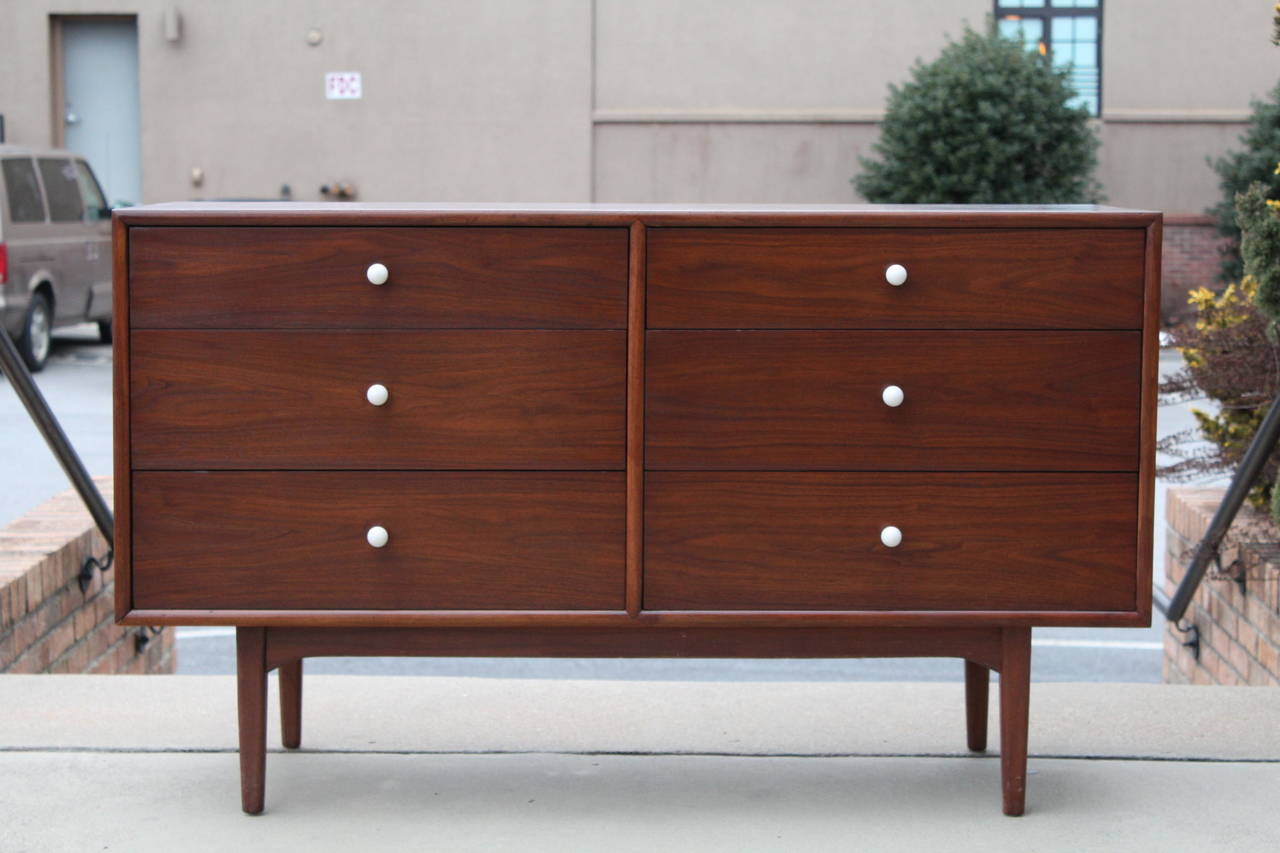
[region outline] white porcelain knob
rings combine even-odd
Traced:
[[[890,407],[898,407],[903,403],[905,395],[901,387],[895,385],[891,385],[884,388],[882,392],[882,400],[884,404]]]
[[[900,529],[895,526],[885,526],[880,533],[880,538],[883,545],[890,548],[894,548],[901,544],[902,540],[902,533]]]
[[[366,537],[369,545],[375,548],[381,548],[387,545],[389,538],[388,530],[381,526],[373,526],[368,531]]]
[[[366,275],[369,282],[375,285],[380,285],[385,284],[388,279],[389,273],[388,269],[383,263],[374,263],[367,268]]]
[[[908,276],[906,268],[899,264],[893,264],[885,269],[885,279],[891,285],[896,286],[900,286],[906,282]]]
[[[389,400],[389,392],[385,385],[379,384],[373,384],[366,390],[366,397],[369,403],[375,406],[382,406]]]

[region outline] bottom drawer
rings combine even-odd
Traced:
[[[905,610],[1132,611],[1137,607],[1137,477],[1133,474],[699,473],[650,471],[646,476],[646,514],[644,608],[650,610]],[[901,543],[895,548],[882,544],[880,531],[888,525],[901,529]]]
[[[341,472],[135,472],[133,476],[132,569],[134,609],[619,609],[624,607],[625,480],[621,472],[581,473]],[[384,547],[371,547],[366,534],[374,525],[388,531]]]

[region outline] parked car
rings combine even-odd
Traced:
[[[53,328],[96,321],[102,341],[111,341],[111,253],[110,210],[89,164],[80,156],[65,150],[0,145],[0,318],[32,372],[42,369],[49,355]]]

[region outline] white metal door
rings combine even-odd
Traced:
[[[69,16],[61,18],[65,101],[63,108],[66,147],[86,157],[96,173],[110,205],[119,202],[142,203],[138,70],[138,43],[136,19],[79,19]]]

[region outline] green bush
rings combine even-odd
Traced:
[[[1098,143],[1085,108],[1067,106],[1074,94],[1064,70],[1054,70],[1047,59],[1024,49],[1020,42],[1000,36],[992,26],[985,35],[967,28],[961,40],[949,42],[938,59],[927,65],[917,60],[907,84],[892,87],[876,150],[880,160],[859,158],[864,171],[851,181],[868,201],[892,203],[1079,203],[1100,201],[1102,187],[1093,179]]]
[[[1258,307],[1259,281],[1250,275],[1217,294],[1203,287],[1190,293],[1190,301],[1196,310],[1196,321],[1173,330],[1173,342],[1185,358],[1186,366],[1163,379],[1160,390],[1164,404],[1205,397],[1219,404],[1217,413],[1192,408],[1198,428],[1167,436],[1159,441],[1157,449],[1177,461],[1159,466],[1158,476],[1175,481],[1185,481],[1212,473],[1230,473],[1238,467],[1280,386],[1280,345],[1267,330],[1273,321]],[[1280,460],[1273,456],[1250,491],[1249,501],[1260,509],[1272,503]]]
[[[1227,239],[1221,249],[1220,282],[1238,281],[1244,274],[1240,251],[1240,232],[1236,212],[1236,197],[1255,183],[1262,184],[1267,198],[1280,198],[1280,176],[1275,173],[1276,165],[1280,160],[1280,83],[1264,101],[1253,101],[1248,127],[1238,140],[1244,150],[1234,151],[1209,163],[1218,175],[1222,199],[1206,212],[1216,219],[1218,232]]]

